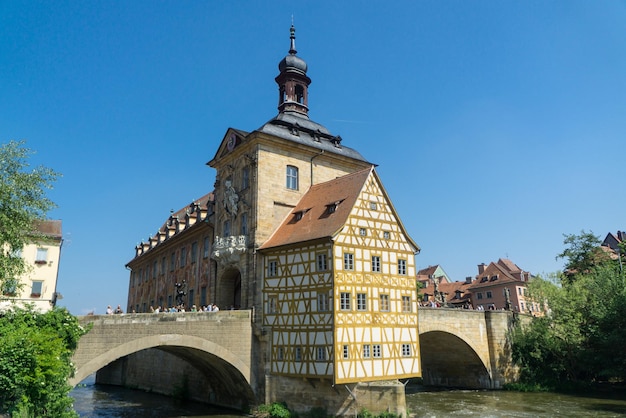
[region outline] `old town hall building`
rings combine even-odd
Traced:
[[[307,63],[296,54],[295,31],[292,25],[289,54],[279,63],[278,88],[278,115],[251,133],[229,127],[208,165],[217,171],[214,190],[170,216],[154,236],[136,247],[136,255],[127,265],[131,270],[127,311],[148,312],[151,308],[173,306],[180,295],[187,310],[214,303],[221,309],[253,309],[259,347],[263,355],[259,362],[266,377],[280,383],[283,388],[307,379],[327,385],[394,380],[420,376],[415,257],[420,248],[408,235],[372,163],[323,126],[309,119]]]

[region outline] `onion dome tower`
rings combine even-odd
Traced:
[[[311,82],[310,78],[306,75],[307,65],[305,61],[296,55],[297,51],[295,45],[295,28],[292,23],[290,30],[290,45],[289,54],[282,59],[278,66],[280,73],[275,79],[279,87],[279,96],[278,107],[279,113],[295,113],[300,116],[308,119],[308,87]]]

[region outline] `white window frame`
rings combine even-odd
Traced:
[[[371,356],[371,346],[368,344],[364,344],[362,347],[362,355],[364,359],[369,359]]]
[[[290,165],[287,165],[286,170],[286,185],[287,189],[294,190],[298,190],[299,182],[298,168],[294,166]]]
[[[357,311],[367,311],[367,294],[365,293],[357,293],[356,297]]]
[[[373,256],[372,257],[371,268],[372,272],[377,272],[377,273],[381,272],[380,256],[375,255]]]
[[[350,270],[350,271],[354,270],[354,254],[352,253],[344,253],[344,270]]]
[[[389,312],[390,310],[390,305],[389,294],[381,294],[379,295],[380,301],[380,311],[383,312]]]
[[[276,260],[269,260],[268,263],[268,277],[274,277],[278,275],[278,261]]]
[[[350,292],[341,292],[340,295],[340,309],[343,311],[350,311],[351,309],[351,296]]]
[[[403,357],[410,357],[411,355],[411,345],[406,343],[403,343],[401,347],[401,353]]]
[[[317,267],[317,271],[327,271],[328,267],[327,254],[322,253],[318,254],[317,254],[316,260],[317,259],[316,265]]]
[[[401,275],[406,275],[407,273],[407,261],[404,259],[398,259],[398,274]]]
[[[382,357],[382,353],[381,346],[380,344],[373,344],[372,349],[372,354],[373,358],[380,358]]]

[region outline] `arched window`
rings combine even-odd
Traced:
[[[296,85],[295,88],[296,97],[296,101],[301,104],[304,104],[304,89],[302,85]]]

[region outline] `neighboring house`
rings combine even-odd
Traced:
[[[434,266],[430,266],[424,269],[418,271],[416,277],[418,282],[422,284],[424,287],[433,282],[433,279],[438,279],[440,283],[448,283],[452,282],[447,274],[439,264]]]
[[[135,247],[135,257],[125,266],[131,271],[130,275],[127,308],[127,312],[150,312],[150,307],[163,309],[177,305],[178,292],[182,292],[181,297],[184,307],[191,308],[194,304],[201,306],[215,301],[214,288],[210,289],[210,283],[214,282],[215,262],[210,258],[214,236],[214,230],[210,220],[214,210],[214,197],[212,193],[208,193],[185,207],[171,214],[155,235]]]
[[[57,288],[58,273],[62,242],[62,220],[46,220],[37,222],[34,229],[36,233],[32,235],[32,240],[21,250],[21,256],[27,264],[28,271],[13,284],[10,280],[5,282],[0,299],[0,305],[5,305],[16,302],[33,304],[36,309],[44,312],[50,310],[56,303],[58,297]],[[17,281],[21,284],[21,290],[16,286]]]
[[[278,88],[278,114],[253,132],[228,128],[208,166],[216,169],[213,209],[207,209],[210,216],[202,213],[206,198],[198,202],[202,214],[194,220],[195,209],[189,213],[190,221],[180,219],[184,212],[178,212],[178,230],[171,228],[177,222],[174,214],[156,236],[136,247],[136,257],[126,265],[131,269],[128,308],[144,313],[151,305],[167,303],[175,284],[185,279],[194,296],[187,295],[186,304],[203,304],[203,298],[223,308],[253,309],[255,333],[263,358],[255,360],[259,376],[265,376],[274,388],[297,388],[305,379],[314,378],[316,384],[355,383],[420,376],[415,256],[419,248],[406,232],[371,162],[355,150],[344,145],[341,138],[309,118],[307,63],[296,55],[294,30],[292,26],[290,53],[279,63]],[[188,254],[196,241],[205,255],[204,242],[208,236],[214,237],[210,249],[211,264],[199,256],[193,269],[182,260],[181,249]]]
[[[507,308],[507,292],[510,305],[510,309],[519,312],[529,312],[536,315],[539,311],[539,304],[533,302],[527,299],[527,284],[532,277],[530,273],[522,270],[514,263],[510,260],[506,259],[499,259],[498,262],[492,262],[488,265],[482,264],[478,265],[478,274],[472,285],[467,288],[472,294],[473,308],[494,309],[498,310]]]
[[[472,300],[469,288],[472,284],[472,280],[470,276],[463,282],[450,282],[442,275],[437,279],[431,279],[424,282],[425,287],[418,290],[422,306],[432,306],[430,302],[439,303],[441,306],[441,299],[436,296],[438,294],[443,295],[447,307],[462,308],[472,308]],[[437,280],[437,285],[434,284]]]
[[[608,247],[615,251],[619,251],[619,245],[626,242],[626,232],[618,230],[616,234],[608,233],[601,245]]]

